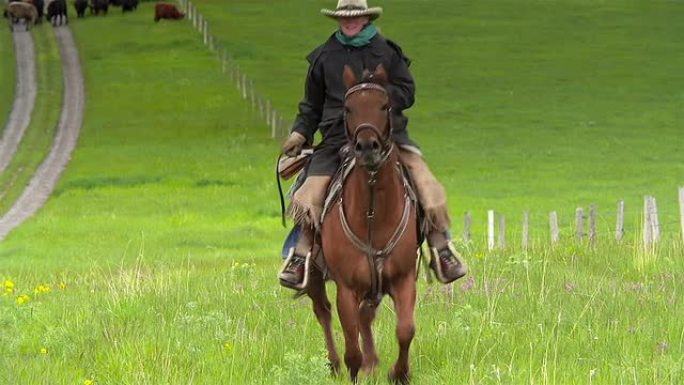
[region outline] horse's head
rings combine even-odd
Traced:
[[[359,164],[369,169],[377,169],[387,158],[392,146],[390,116],[390,101],[389,94],[386,88],[387,80],[387,74],[381,63],[373,72],[364,71],[364,76],[359,81],[350,66],[345,65],[343,77],[347,90],[345,95],[344,114],[346,134]]]

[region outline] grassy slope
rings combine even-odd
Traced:
[[[522,1],[471,2],[444,0],[417,3],[404,0],[383,4],[385,13],[378,23],[384,33],[399,42],[413,61],[412,67],[418,87],[418,101],[410,113],[410,131],[423,148],[432,167],[449,190],[454,215],[473,210],[477,233],[483,234],[486,209],[497,209],[517,225],[524,210],[530,210],[534,229],[544,229],[550,210],[559,210],[562,224],[568,232],[576,207],[597,203],[602,215],[602,232],[614,224],[615,204],[620,199],[626,199],[630,231],[638,221],[643,194],[657,195],[664,222],[676,236],[677,216],[676,189],[684,183],[684,159],[682,134],[684,77],[678,69],[684,65],[684,55],[678,48],[684,30],[676,18],[684,6],[672,1],[642,2],[614,0],[599,3],[588,1]],[[197,0],[196,4],[209,21],[213,32],[260,89],[293,118],[307,67],[303,57],[332,31],[335,24],[318,13],[318,8],[335,6],[331,1],[233,1],[229,7],[219,0]]]
[[[254,121],[214,61],[185,23],[151,23],[151,6],[143,4],[135,14],[73,21],[84,64],[88,99],[86,120],[79,146],[55,196],[42,211],[0,245],[0,280],[11,278],[17,290],[0,300],[0,383],[81,383],[92,378],[96,384],[347,383],[346,379],[324,380],[321,334],[306,301],[291,301],[274,281],[278,266],[272,257],[281,238],[271,178],[274,146],[265,127]],[[655,262],[628,247],[601,246],[595,250],[566,242],[556,250],[537,250],[529,255],[513,252],[487,254],[476,248],[468,254],[475,281],[473,289],[455,287],[453,303],[436,288],[431,293],[421,286],[417,315],[418,335],[412,348],[415,383],[556,384],[682,383],[682,299],[676,294],[684,281],[680,249],[664,249]],[[395,353],[392,311],[384,305],[377,322],[378,344],[383,360],[380,375],[362,383],[381,383]],[[51,284],[51,292],[32,295],[32,290],[40,284]],[[27,304],[16,305],[16,295],[27,293],[33,297]],[[108,31],[107,44],[102,44],[102,30]]]
[[[35,48],[37,92],[36,99],[29,126],[26,131],[18,149],[6,170],[0,176],[0,215],[4,214],[19,197],[36,170],[49,152],[61,112],[63,93],[63,76],[61,70],[61,61],[59,51],[52,30],[48,28],[36,27],[32,32]]]
[[[15,80],[16,65],[15,61],[13,41],[11,33],[7,28],[0,28],[0,60],[0,72],[2,75],[0,82],[0,136],[4,127],[10,112],[14,98],[15,86],[14,88]]]

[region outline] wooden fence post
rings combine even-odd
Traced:
[[[270,99],[267,99],[266,102],[264,118],[265,122],[266,120],[267,126],[270,122],[271,116],[271,108]]]
[[[272,129],[272,138],[276,138],[277,122],[277,110],[273,109],[272,112],[271,120],[270,124]]]
[[[247,98],[247,83],[246,74],[243,74],[242,79],[242,98],[246,100]]]
[[[469,242],[471,239],[471,215],[469,211],[468,210],[465,214],[464,223],[463,238],[465,242]]]
[[[499,219],[499,230],[498,245],[501,250],[505,249],[505,216],[501,215]]]
[[[489,251],[493,250],[495,245],[494,230],[494,211],[492,210],[488,210],[488,225],[487,229],[488,245],[488,249]]]
[[[581,241],[585,234],[584,231],[584,212],[582,207],[578,207],[577,209],[576,207],[576,239]]]
[[[596,205],[592,204],[591,203],[589,210],[590,210],[589,219],[589,239],[592,244],[596,241]]]
[[[650,195],[650,200],[649,205],[650,215],[652,230],[652,241],[656,244],[660,239],[660,231],[658,215],[657,207],[656,202],[656,198]]]
[[[680,213],[680,217],[682,236],[682,240],[684,243],[684,187],[680,187],[679,190],[679,197]]]
[[[253,111],[255,108],[255,92],[253,80],[250,79],[249,84],[250,91],[250,95],[251,107]]]
[[[652,229],[650,215],[650,201],[649,196],[644,196],[643,223],[643,239],[644,247],[647,248],[651,245],[652,239]]]
[[[522,239],[522,247],[525,252],[527,251],[529,242],[529,214],[526,210],[523,215]]]
[[[617,242],[621,242],[623,238],[624,234],[624,200],[620,200],[618,203],[617,214],[616,232],[615,234]]]
[[[556,211],[552,211],[549,217],[550,221],[551,241],[553,245],[557,244],[558,243],[560,238],[557,213]]]
[[[260,119],[264,119],[264,110],[263,101],[261,95],[259,95],[258,98],[258,107],[259,115]]]
[[[238,91],[241,91],[241,76],[239,64],[236,64],[235,67],[235,75],[234,80],[236,83],[236,87]]]

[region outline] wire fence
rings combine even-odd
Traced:
[[[291,123],[284,118],[274,104],[261,92],[257,90],[253,80],[249,78],[247,74],[242,71],[239,65],[228,51],[215,36],[212,32],[208,21],[191,1],[187,0],[178,0],[178,3],[185,13],[187,19],[197,31],[201,34],[203,43],[211,52],[215,53],[217,59],[220,63],[221,69],[223,73],[229,76],[243,99],[249,102],[251,108],[269,128],[271,137],[282,141],[288,134]]]
[[[222,72],[230,77],[243,100],[248,101],[251,108],[267,126],[273,139],[283,140],[288,134],[291,123],[285,120],[271,100],[257,90],[252,79],[240,69],[239,65],[228,51],[212,33],[209,23],[190,0],[178,0],[178,4],[185,12],[186,18],[201,35],[203,44],[217,56]],[[618,242],[624,242],[626,233],[625,226],[625,201],[619,200],[615,216],[615,226],[610,232],[597,230],[598,219],[607,220],[606,216],[599,216],[596,205],[590,205],[587,212],[582,206],[575,209],[573,239],[579,241],[587,241],[592,244],[609,237]],[[662,239],[661,230],[668,231],[678,225],[681,229],[681,238],[684,243],[684,187],[679,187],[680,222],[660,223],[656,200],[654,196],[645,196],[642,215],[638,220],[641,224],[638,229],[640,242],[644,249],[651,249]],[[493,210],[487,210],[486,244],[488,250],[507,249],[507,236],[511,233],[506,228],[506,217]],[[551,211],[548,216],[549,244],[556,245],[563,239],[569,238],[566,231],[562,233],[559,224],[560,219],[557,211]],[[530,228],[530,212],[523,212],[520,239],[520,248],[526,250],[530,247],[532,240]],[[469,242],[473,240],[473,218],[471,212],[465,212],[462,240]]]

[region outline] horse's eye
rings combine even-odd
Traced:
[[[382,107],[382,111],[387,111],[389,109],[389,105],[388,104],[384,104]]]
[[[350,108],[346,106],[344,108],[344,112],[348,114],[352,113],[351,112]]]

